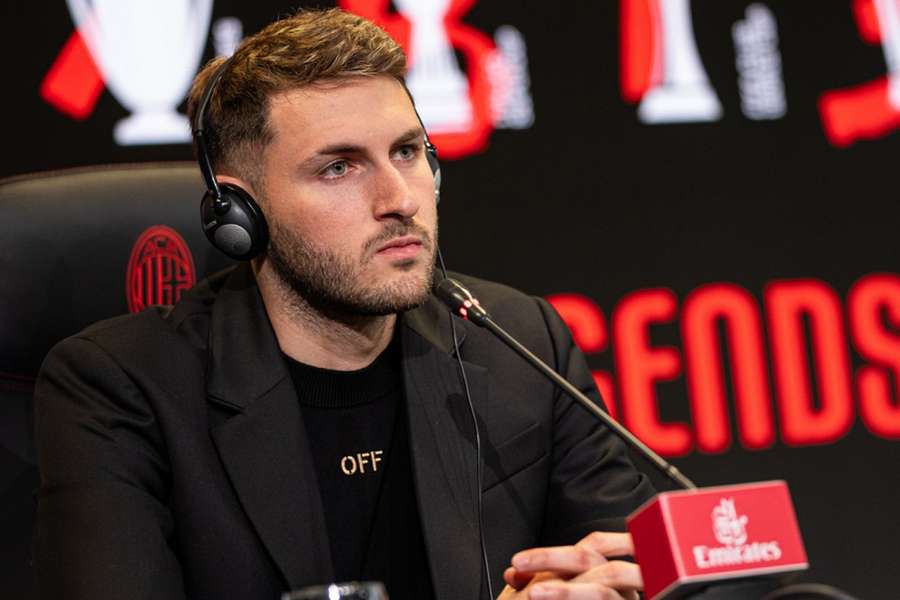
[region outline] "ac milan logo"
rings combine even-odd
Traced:
[[[154,225],[143,232],[134,245],[129,261],[126,276],[126,293],[129,311],[133,313],[138,312],[151,305],[171,305],[178,301],[183,291],[191,288],[196,282],[195,269],[191,253],[183,238],[172,228],[162,225]]]

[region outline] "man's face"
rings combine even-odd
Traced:
[[[385,76],[356,78],[279,93],[271,98],[269,119],[274,138],[263,154],[263,191],[260,202],[271,232],[267,258],[276,276],[317,310],[333,315],[385,315],[409,309],[424,302],[429,293],[437,239],[437,221],[433,177],[425,157],[424,135],[409,99],[399,82]]]

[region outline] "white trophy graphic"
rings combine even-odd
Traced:
[[[881,32],[882,44],[888,71],[888,101],[894,109],[900,111],[900,3],[896,0],[875,0],[874,4]]]
[[[451,0],[394,0],[394,5],[412,24],[412,35],[410,45],[410,68],[407,78],[407,84],[416,101],[417,108],[430,133],[442,133],[468,130],[472,119],[472,108],[468,90],[468,81],[458,64],[443,25],[443,19]]]
[[[660,75],[659,81],[646,92],[638,108],[638,117],[642,122],[650,123],[713,121],[720,119],[722,108],[717,96],[710,84],[700,59],[693,31],[690,0],[656,0],[650,3],[652,8],[659,13],[654,20],[656,24],[654,38],[660,42],[661,49],[654,58],[653,70]]]
[[[200,62],[207,37],[213,0],[66,0],[76,25],[100,70],[110,91],[132,114],[115,125],[114,138],[121,145],[183,143],[191,141],[190,126],[186,117],[177,112],[177,107],[186,95]]]

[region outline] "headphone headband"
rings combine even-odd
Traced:
[[[199,167],[209,192],[219,203],[222,199],[222,194],[215,176],[209,153],[205,131],[205,113],[213,93],[226,70],[230,65],[233,59],[234,54],[221,64],[212,75],[206,85],[195,113],[192,125],[192,133],[195,143]]]

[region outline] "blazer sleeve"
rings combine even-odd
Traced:
[[[541,542],[546,545],[571,544],[593,531],[625,531],[624,517],[655,494],[649,479],[633,465],[624,442],[579,404],[563,392],[557,390],[553,411],[552,463]],[[596,387],[584,356],[576,346],[565,324],[553,308],[544,299],[537,299],[553,343],[557,371],[600,406],[604,406]]]
[[[180,567],[173,551],[173,518],[166,504],[169,487],[169,471],[164,444],[154,415],[143,394],[111,355],[89,338],[69,338],[55,347],[45,361],[35,389],[35,430],[41,481],[37,496],[37,514],[34,542],[34,559],[40,598],[105,599],[176,599],[185,597]]]

